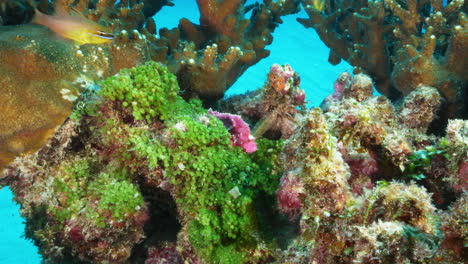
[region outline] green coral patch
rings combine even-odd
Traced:
[[[231,135],[219,119],[207,113],[198,100],[187,102],[177,95],[178,89],[175,77],[164,67],[158,63],[150,62],[142,66],[128,70],[122,70],[119,74],[104,81],[100,93],[109,105],[121,104],[122,107],[131,109],[134,119],[147,121],[145,126],[128,124],[121,120],[102,121],[103,125],[98,131],[109,144],[117,148],[114,152],[114,158],[121,159],[115,163],[128,164],[126,170],[135,172],[140,167],[146,167],[151,170],[160,169],[173,188],[179,211],[191,216],[183,220],[188,223],[188,237],[198,254],[211,263],[242,263],[245,249],[255,245],[257,229],[256,214],[253,203],[259,191],[265,190],[272,195],[279,181],[279,175],[274,172],[274,162],[282,144],[263,140],[256,155],[246,154],[243,149],[231,144]],[[117,217],[122,214],[109,194],[102,193],[102,204],[113,207]],[[130,197],[135,191],[128,185],[124,190]],[[161,129],[153,131],[148,130],[148,126],[157,126]],[[129,204],[127,209],[131,209],[136,204]],[[125,187],[117,184],[116,189]],[[105,192],[116,192],[112,189]],[[224,261],[231,258],[230,262]]]
[[[107,79],[101,83],[102,88],[100,91],[100,95],[109,100],[117,100],[121,102],[123,107],[131,107],[133,116],[138,120],[147,120],[148,122],[153,118],[157,117],[163,120],[168,119],[176,108],[174,104],[180,103],[181,98],[177,95],[179,91],[175,75],[170,74],[167,68],[155,62],[148,62],[138,68],[122,69],[118,74]]]
[[[48,208],[51,212],[60,222],[65,223],[72,218],[81,217],[90,220],[100,227],[105,227],[108,220],[96,210],[102,212],[108,212],[114,221],[123,221],[126,215],[138,211],[144,202],[143,198],[138,189],[134,184],[130,182],[126,172],[122,171],[107,173],[104,172],[96,173],[92,170],[93,166],[87,159],[79,158],[68,162],[64,162],[57,174],[59,177],[55,178],[51,190],[57,194],[58,200],[56,206]]]

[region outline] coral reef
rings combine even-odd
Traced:
[[[72,2],[63,0],[57,0],[55,6],[67,10],[72,10],[80,13],[89,19],[110,28],[116,36],[114,43],[115,48],[132,44],[132,39],[140,38],[139,34],[143,34],[145,44],[137,53],[140,58],[144,54],[148,53],[151,59],[166,64],[173,73],[177,75],[181,88],[186,91],[185,98],[198,96],[207,101],[222,98],[225,92],[244,71],[250,66],[269,55],[265,47],[273,41],[272,32],[281,22],[281,16],[299,12],[299,1],[295,0],[270,1],[249,5],[239,0],[231,1],[201,0],[197,1],[200,13],[200,24],[196,24],[185,19],[181,19],[178,28],[171,29],[161,28],[157,37],[155,23],[152,16],[164,6],[170,6],[174,4],[168,0],[158,1],[110,1],[95,1],[85,0]],[[51,4],[44,4],[44,9],[52,9]],[[252,14],[250,18],[245,17],[250,10]],[[124,55],[128,56],[122,51],[113,51]]]
[[[199,25],[182,18],[178,28],[170,29],[162,28],[156,36],[156,25],[152,17],[163,7],[175,5],[170,1],[141,1],[91,0],[69,1],[65,0],[47,1],[16,0],[14,1],[0,1],[0,32],[1,45],[0,57],[3,63],[0,69],[0,76],[4,87],[8,86],[9,91],[3,94],[14,99],[8,99],[8,116],[1,116],[1,123],[8,128],[0,132],[0,167],[5,166],[16,156],[37,150],[70,113],[71,105],[63,100],[60,93],[62,86],[74,96],[78,93],[81,83],[89,79],[95,80],[113,75],[121,69],[139,65],[146,61],[152,60],[164,63],[177,77],[185,98],[199,97],[206,105],[213,105],[248,67],[269,55],[266,46],[272,42],[272,32],[281,22],[281,17],[299,11],[299,2],[295,0],[279,1],[270,1],[248,5],[241,1],[197,1],[201,16]],[[71,40],[60,38],[45,27],[26,24],[30,22],[35,13],[34,8],[48,14],[68,12],[102,25],[114,35],[113,42],[103,45],[88,45],[75,46]],[[30,86],[28,93],[32,100],[16,100],[24,97],[26,84]],[[38,136],[29,139],[23,135],[34,133]],[[52,100],[48,106],[42,98]],[[22,59],[18,59],[15,54],[22,54]],[[22,69],[26,67],[29,70],[25,74]],[[20,121],[27,118],[32,121]],[[46,92],[43,87],[50,87]],[[38,105],[34,109],[29,106]],[[252,15],[247,18],[249,11]]]
[[[240,0],[197,0],[200,13],[199,24],[181,18],[178,28],[157,30],[153,16],[165,6],[174,6],[173,1],[60,0],[52,1],[0,0],[0,78],[2,110],[0,117],[0,187],[10,186],[26,220],[26,237],[33,240],[47,263],[342,263],[465,263],[467,239],[468,120],[458,119],[466,113],[466,24],[466,5],[464,1],[416,0],[349,1],[267,0],[249,5]],[[272,33],[281,22],[281,17],[298,11],[300,1],[310,17],[299,22],[316,29],[322,39],[331,49],[329,61],[336,64],[342,58],[354,65],[356,74],[342,73],[334,83],[334,92],[317,108],[305,109],[306,95],[300,87],[300,78],[290,65],[273,64],[263,87],[255,91],[219,100],[236,79],[251,66],[270,54],[266,48],[273,40]],[[49,14],[70,13],[103,26],[114,39],[108,43],[79,45],[42,26],[29,24],[36,10]],[[384,96],[374,94],[374,81],[378,90]]]
[[[366,75],[341,74],[334,85],[335,92],[324,101],[322,108],[300,109],[305,100],[297,74],[288,66],[272,65],[264,88],[245,95],[251,102],[239,95],[220,103],[222,112],[242,106],[244,110],[233,114],[204,109],[198,99],[184,100],[181,96],[176,76],[160,63],[148,62],[138,67],[121,70],[118,74],[97,83],[87,81],[70,117],[37,153],[17,159],[4,170],[2,184],[10,186],[27,220],[27,236],[36,242],[45,260],[52,263],[74,262],[151,263],[390,263],[463,263],[466,241],[465,227],[468,133],[466,120],[450,120],[445,138],[426,134],[442,99],[435,88],[422,86],[412,92],[397,106],[382,96],[373,96],[373,81]],[[256,128],[267,118],[277,118],[288,126],[269,126],[254,142],[244,118]],[[287,111],[289,120],[269,116],[266,106]]]
[[[354,76],[344,72],[334,84],[335,92],[323,101],[324,114],[320,109],[311,109],[296,131],[286,141],[281,156],[283,172],[277,196],[279,209],[300,223],[301,233],[292,244],[282,259],[283,263],[431,263],[444,259],[448,263],[463,263],[462,242],[467,240],[459,224],[448,227],[450,221],[461,223],[460,213],[466,211],[466,187],[461,186],[461,177],[466,177],[467,142],[466,121],[450,119],[446,137],[440,138],[426,134],[427,128],[434,118],[441,99],[436,89],[422,86],[405,97],[400,105],[394,106],[384,97],[372,95],[373,84],[369,77],[362,74]],[[306,247],[308,256],[298,249]],[[453,207],[446,207],[454,201]],[[436,206],[444,210],[436,211]]]
[[[192,263],[199,261],[218,263],[243,263],[261,240],[257,235],[260,216],[255,215],[255,201],[259,195],[273,195],[276,187],[275,174],[271,172],[273,157],[279,150],[279,144],[260,141],[256,155],[245,153],[243,148],[231,144],[231,135],[223,122],[202,108],[199,101],[185,102],[178,94],[179,87],[174,76],[163,66],[153,62],[129,70],[125,70],[101,83],[101,90],[91,97],[95,98],[91,103],[76,109],[72,116],[38,153],[16,160],[6,172],[10,187],[16,195],[15,199],[24,206],[21,213],[28,219],[28,236],[36,241],[45,259],[54,262],[61,262],[71,258],[85,261],[122,263],[132,258],[142,257],[130,255],[135,249],[142,245],[150,247],[154,233],[144,232],[144,228],[152,230],[159,224],[157,207],[168,209],[171,203],[177,203],[177,212],[173,212],[174,222],[169,226],[181,225],[177,247],[184,248],[176,257]],[[149,255],[162,254],[161,249],[156,248]],[[153,197],[158,192],[166,195],[165,199]],[[48,169],[40,169],[41,163]]]
[[[299,122],[301,114],[305,109],[305,94],[304,90],[300,89],[300,79],[296,72],[287,64],[282,66],[278,64],[274,64],[267,75],[267,79],[263,89],[259,89],[242,95],[229,97],[225,100],[221,101],[219,107],[225,111],[238,114],[242,116],[254,127],[253,132],[254,137],[259,137],[263,136],[272,139],[280,138],[285,139],[290,137]]]
[[[437,0],[424,1],[414,0],[352,1],[326,0],[324,11],[315,9],[312,0],[301,0],[302,4],[310,18],[297,20],[307,27],[313,27],[317,32],[324,43],[331,49],[329,59],[330,63],[337,64],[342,58],[355,67],[355,71],[370,74],[375,81],[378,91],[393,100],[409,94],[421,85],[435,87],[446,101],[446,110],[443,114],[443,119],[466,116],[466,108],[464,100],[468,83],[468,79],[466,50],[468,46],[467,20],[466,16],[467,8],[464,0],[443,1]]]

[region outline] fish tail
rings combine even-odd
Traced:
[[[46,15],[41,12],[36,8],[35,9],[35,13],[31,21],[31,23],[37,24],[44,25],[44,22],[46,18]]]
[[[46,15],[40,11],[39,11],[38,7],[38,3],[37,3],[33,0],[27,0],[28,4],[32,7],[34,8],[34,14],[32,18],[31,23],[39,24],[43,25],[47,15]]]

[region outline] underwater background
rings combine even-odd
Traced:
[[[328,62],[329,49],[319,38],[315,30],[311,28],[306,28],[297,22],[296,18],[303,18],[307,16],[303,9],[298,14],[290,15],[283,18],[284,23],[277,28],[273,34],[275,39],[273,43],[266,48],[272,52],[269,56],[247,70],[228,91],[227,96],[242,93],[246,91],[258,89],[264,84],[265,77],[271,65],[275,63],[284,64],[289,63],[301,76],[301,88],[305,90],[307,97],[307,107],[318,106],[323,99],[333,91],[333,81],[344,71],[351,71],[352,67],[345,61],[335,66]],[[6,187],[0,190],[0,200],[2,205],[0,209],[0,238],[0,264],[33,264],[41,262],[41,258],[32,242],[23,238],[24,228],[23,220],[19,213],[19,205],[11,201],[13,197],[10,188]],[[177,26],[180,18],[185,17],[192,21],[198,21],[199,17],[198,8],[194,0],[177,0],[174,7],[164,7],[155,17],[158,27],[172,28]],[[247,3],[256,1],[250,0]]]
[[[216,96],[202,89],[204,84],[220,80],[202,71],[202,82],[190,70],[190,61],[165,59],[169,69],[151,63],[106,79],[99,95],[108,100],[101,104],[75,104],[75,111],[44,150],[45,156],[20,159],[4,174],[8,186],[0,188],[0,264],[41,263],[42,259],[32,241],[24,238],[25,224],[13,199],[13,189],[29,215],[28,226],[44,246],[50,261],[64,264],[60,258],[105,263],[108,258],[124,262],[147,257],[147,264],[155,264],[168,259],[197,263],[280,263],[365,263],[377,259],[377,263],[465,263],[468,259],[467,197],[468,177],[468,126],[466,106],[468,70],[466,3],[462,0],[391,0],[373,1],[321,0],[279,1],[274,2],[303,3],[298,14],[279,16],[283,22],[273,30],[273,43],[264,47],[271,53],[254,65],[240,63],[231,68],[236,80],[239,64],[247,69],[226,92],[220,104],[213,106],[212,101]],[[120,57],[119,46],[129,48],[134,42],[136,51],[145,45],[139,33],[119,31],[114,46],[108,50],[84,45],[72,52],[84,65],[114,71],[113,66],[94,59],[109,53],[120,62],[142,62],[143,55],[137,59]],[[165,6],[154,17],[158,29],[177,27],[181,17],[198,24],[200,13],[195,0],[174,0],[175,7]],[[137,89],[143,99],[154,84],[164,83],[165,96],[152,96],[157,114],[121,99]],[[330,10],[339,14],[338,4],[347,5],[350,11],[327,26],[340,33],[332,37],[325,22]],[[183,66],[177,76],[183,99],[200,96],[204,104],[179,100],[174,76],[168,74],[178,63]],[[220,159],[234,168],[219,181],[214,176],[222,167],[206,161],[220,153]],[[49,221],[65,227],[45,226],[41,202],[51,197],[59,202],[48,204]],[[85,98],[93,98],[95,83],[84,78]],[[198,176],[200,170],[220,192],[219,199]],[[29,173],[39,167],[33,163],[54,167],[53,173]],[[78,191],[79,176],[89,180],[85,196]],[[60,91],[63,99],[73,102],[77,97],[66,88]],[[148,86],[122,85],[126,78],[147,82]],[[218,53],[215,63],[221,65],[223,56],[229,61],[230,48]],[[416,28],[408,13],[424,19]],[[369,31],[353,30],[347,23],[358,28],[364,24]],[[349,15],[359,5],[371,7]],[[206,56],[213,47],[202,44],[203,51]],[[28,181],[15,180],[17,175],[31,177]],[[263,48],[257,43],[255,49],[259,58]],[[246,0],[247,4],[273,2]],[[186,23],[185,29],[202,32]],[[122,25],[132,28],[129,21],[122,19]],[[189,169],[192,160],[201,167]],[[40,191],[51,186],[52,190],[42,195]],[[92,77],[101,80],[103,70]],[[115,199],[122,199],[123,203],[114,207]],[[55,246],[67,249],[64,256]],[[349,56],[352,66],[341,58]],[[106,162],[102,162],[94,154],[99,153]],[[0,166],[3,161],[0,142]],[[52,185],[47,177],[56,177]],[[198,39],[196,34],[183,37]],[[346,43],[343,48],[335,38]],[[163,225],[153,225],[160,218]],[[170,39],[168,32],[160,38]],[[153,236],[140,243],[147,234]],[[66,205],[70,196],[76,199]],[[197,185],[202,191],[192,191]]]

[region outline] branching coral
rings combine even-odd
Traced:
[[[58,38],[44,27],[30,25],[2,26],[0,56],[3,62],[0,71],[0,76],[9,91],[4,95],[13,97],[6,103],[10,109],[6,115],[19,116],[18,120],[12,120],[11,116],[1,117],[2,124],[9,128],[0,132],[0,168],[19,155],[24,154],[41,146],[47,138],[70,112],[70,104],[62,101],[60,92],[64,86],[68,98],[77,97],[76,87],[72,83],[82,84],[88,80],[104,78],[117,73],[120,69],[133,67],[150,60],[158,61],[166,64],[177,77],[185,98],[199,97],[204,103],[213,105],[248,67],[269,55],[266,46],[272,42],[272,32],[281,22],[281,16],[297,12],[299,3],[295,0],[279,1],[266,1],[261,4],[247,5],[241,1],[198,1],[201,17],[200,26],[182,18],[178,28],[170,30],[163,28],[156,36],[156,26],[152,16],[164,6],[174,5],[169,0],[153,1],[79,0],[80,1],[59,0],[55,1],[24,1],[0,2],[0,22],[7,25],[14,24],[23,24],[29,22],[34,14],[34,8],[51,15],[66,12],[97,22],[114,35],[113,42],[105,45],[89,45],[75,46],[71,40]],[[25,90],[37,91],[37,103],[13,101],[20,97],[25,98],[23,94]],[[49,106],[40,99],[48,93],[52,101]],[[37,136],[29,139],[20,134],[29,134],[35,131]],[[24,89],[28,84],[18,83],[23,80],[34,87]],[[41,87],[55,87],[45,93]],[[30,105],[41,105],[40,109],[29,108]],[[33,124],[21,120],[24,119],[32,120]],[[14,54],[21,54],[21,60]],[[252,16],[246,17],[250,11]],[[19,114],[25,109],[24,114]]]
[[[200,25],[196,25],[185,19],[180,20],[179,26],[181,39],[193,42],[193,46],[183,45],[184,50],[176,51],[175,55],[168,54],[168,61],[175,60],[178,69],[174,71],[177,75],[182,87],[187,88],[190,92],[205,98],[221,98],[224,93],[243,72],[250,66],[269,55],[269,53],[264,47],[272,42],[272,33],[281,21],[280,17],[285,15],[294,13],[298,11],[298,1],[293,0],[283,1],[265,1],[261,4],[246,6],[239,0],[233,1],[197,0],[200,11]],[[253,13],[248,20],[244,15],[249,11]],[[170,66],[175,62],[169,62]]]
[[[195,24],[185,19],[181,19],[178,28],[170,30],[162,28],[156,37],[156,27],[152,17],[163,5],[173,5],[168,1],[158,1],[154,4],[148,1],[121,1],[116,4],[116,0],[106,1],[92,1],[88,0],[74,1],[61,0],[56,3],[66,10],[76,10],[88,18],[112,29],[117,36],[116,45],[121,47],[123,43],[128,42],[128,32],[140,32],[146,39],[146,45],[139,53],[149,52],[151,59],[165,63],[178,78],[181,86],[187,92],[186,97],[198,96],[205,100],[220,99],[225,92],[246,69],[269,55],[265,47],[272,42],[272,32],[282,22],[280,17],[299,11],[299,4],[298,0],[266,1],[261,4],[247,5],[242,1],[227,1],[205,0],[197,1],[200,12],[200,24]],[[249,11],[253,12],[250,18],[245,17]],[[138,35],[129,39],[131,45],[132,39],[139,39]]]
[[[377,89],[392,100],[408,94],[413,91],[420,85],[431,86],[437,88],[439,92],[447,101],[448,112],[444,118],[462,116],[465,108],[462,98],[466,92],[467,82],[466,50],[468,46],[468,37],[466,13],[466,7],[463,0],[454,0],[445,5],[439,0],[424,1],[412,0],[399,1],[395,0],[373,1],[345,1],[327,0],[325,12],[320,12],[313,7],[310,0],[303,0],[302,3],[309,16],[309,19],[298,19],[305,27],[313,27],[327,46],[331,48],[329,61],[336,65],[342,58],[356,67],[356,71],[368,73],[376,82]]]

